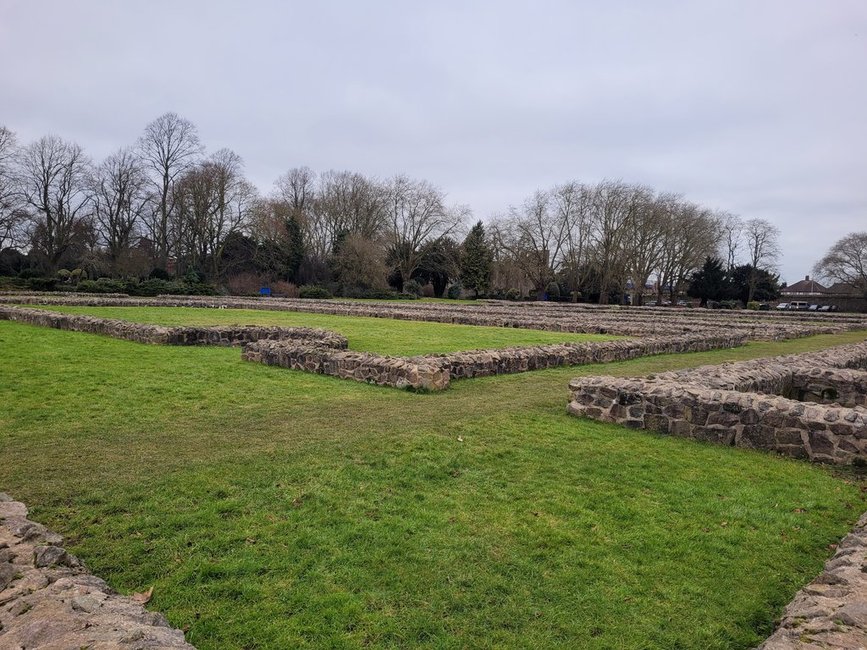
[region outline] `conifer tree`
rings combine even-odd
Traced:
[[[476,296],[487,291],[490,285],[493,257],[491,250],[486,240],[485,231],[482,222],[478,221],[470,231],[462,245],[460,265],[460,277],[462,286],[466,289],[473,290]]]

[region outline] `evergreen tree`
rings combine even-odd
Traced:
[[[295,280],[299,269],[305,254],[303,236],[302,230],[297,218],[293,215],[285,219],[285,240],[283,244],[285,264],[284,271],[287,280],[291,282]]]
[[[441,297],[452,279],[458,276],[461,252],[459,244],[449,237],[441,237],[425,244],[421,250],[421,257],[418,268],[413,274],[412,279],[418,280],[423,286],[429,282],[433,287],[435,297]]]
[[[779,276],[761,268],[754,268],[749,264],[734,267],[731,273],[731,281],[734,297],[746,305],[751,300],[762,302],[776,300],[780,295]]]
[[[462,286],[466,289],[473,290],[476,296],[488,290],[490,285],[493,260],[493,255],[486,241],[485,232],[483,224],[480,220],[470,231],[462,245],[460,265],[460,278]]]
[[[715,258],[707,257],[701,269],[693,273],[687,293],[691,297],[700,298],[700,306],[705,307],[709,299],[717,301],[727,299],[731,291],[730,283],[723,265],[723,262]]]

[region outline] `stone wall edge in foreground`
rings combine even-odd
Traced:
[[[183,631],[171,627],[163,614],[149,611],[129,597],[119,595],[102,580],[90,573],[78,559],[63,549],[61,537],[27,518],[27,507],[0,492],[0,648],[104,648],[171,649],[194,650],[185,640]]]

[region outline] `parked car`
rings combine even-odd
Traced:
[[[811,304],[809,307],[809,311],[817,311],[819,306],[816,304]]]
[[[758,309],[760,311],[769,311],[771,307],[770,308],[770,304],[766,303],[760,303]]]
[[[789,308],[789,303],[779,303],[776,307],[777,310],[788,310]]]
[[[793,301],[789,303],[788,310],[809,310],[809,303],[802,301]]]

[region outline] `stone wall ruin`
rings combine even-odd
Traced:
[[[593,377],[573,379],[570,383],[571,399],[568,408],[570,414],[714,443],[766,450],[813,461],[841,464],[867,464],[867,370],[867,346],[866,342],[813,353],[704,367],[637,378]]]
[[[272,327],[252,325],[244,326],[174,327],[144,324],[116,319],[107,319],[90,316],[16,307],[0,306],[0,319],[63,330],[103,335],[143,343],[169,345],[204,345],[237,346],[261,340],[289,340],[314,342],[320,346],[345,349],[349,343],[345,337],[329,330],[303,327]]]
[[[562,332],[610,334],[624,336],[662,336],[713,331],[721,328],[744,335],[751,339],[779,340],[825,333],[838,333],[855,329],[867,329],[867,315],[797,312],[716,311],[692,309],[609,306],[542,302],[515,303],[500,301],[481,301],[475,304],[263,298],[220,296],[162,296],[154,298],[140,298],[90,294],[68,294],[24,294],[0,295],[0,303],[51,305],[169,307],[227,308],[310,313],[485,326],[518,328]]]
[[[0,319],[65,330],[99,334],[144,343],[174,345],[243,345],[242,358],[250,361],[385,386],[415,390],[444,390],[452,380],[523,372],[565,366],[628,360],[648,355],[702,351],[743,345],[747,339],[743,333],[710,330],[696,333],[599,342],[569,343],[459,352],[408,357],[389,356],[348,350],[346,337],[327,330],[299,327],[226,326],[222,327],[168,327],[22,307],[0,306]]]
[[[183,631],[172,628],[162,613],[146,611],[143,605],[116,593],[101,579],[89,573],[82,563],[62,547],[63,538],[27,518],[28,512],[25,505],[0,492],[0,648],[101,648],[172,649],[195,650],[185,641]]]

